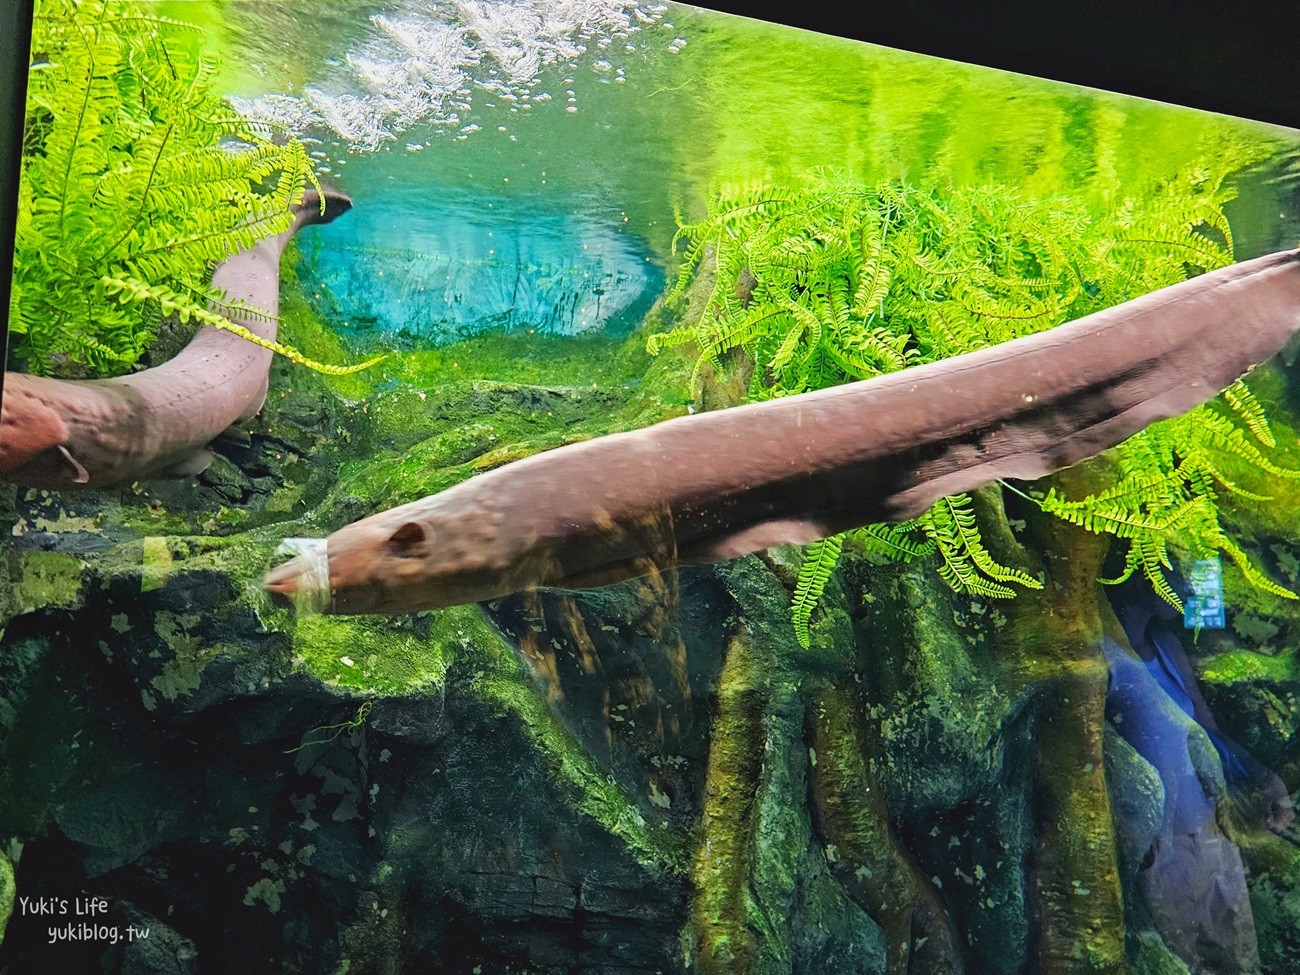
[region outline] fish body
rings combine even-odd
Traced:
[[[1111,448],[1155,421],[1181,414],[1198,405],[1277,352],[1300,326],[1300,252],[1290,250],[1217,270],[1044,332],[953,358],[838,387],[664,421],[651,427],[568,445],[484,473],[443,492],[363,519],[330,535],[325,545],[330,589],[326,613],[400,613],[478,601],[536,587],[583,588],[604,585],[675,565],[721,561],[785,542],[804,543],[862,525],[915,518],[941,497],[977,488],[1000,478],[1035,479]],[[274,569],[265,580],[269,592],[286,598],[301,589],[308,566],[301,556]]]
[[[205,466],[204,446],[234,422],[254,416],[264,403],[272,352],[229,332],[205,324],[177,355],[164,364],[126,376],[101,380],[68,380],[6,372],[0,402],[0,480],[41,488],[108,487],[171,471],[195,472]],[[322,216],[317,195],[310,191],[297,209],[292,227],[228,258],[214,270],[212,283],[230,299],[270,313],[270,317],[234,315],[232,319],[263,338],[275,340],[279,295],[279,261],[285,245],[301,226],[330,221],[350,208],[348,197],[328,191],[326,211]]]

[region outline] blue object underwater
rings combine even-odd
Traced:
[[[1107,717],[1120,734],[1158,772],[1165,794],[1161,835],[1190,834],[1202,828],[1213,819],[1216,802],[1206,789],[1194,765],[1188,746],[1188,736],[1193,719],[1167,692],[1168,683],[1156,676],[1149,662],[1142,661],[1108,637],[1101,645],[1111,671],[1107,700]]]
[[[1235,742],[1223,734],[1198,689],[1176,625],[1179,614],[1137,579],[1113,588],[1110,600],[1136,658],[1109,639],[1102,646],[1111,669],[1107,714],[1124,718],[1115,722],[1118,732],[1158,769],[1163,780],[1167,772],[1176,781],[1180,775],[1181,761],[1172,757],[1168,749],[1187,751],[1186,732],[1178,733],[1168,721],[1160,725],[1154,716],[1137,714],[1144,709],[1152,712],[1169,710],[1163,705],[1170,703],[1205,732],[1219,758],[1227,787],[1234,791],[1256,789],[1274,792],[1276,776]],[[1193,601],[1209,594],[1213,596],[1221,585],[1218,573],[1205,571],[1208,563],[1197,563],[1194,581],[1174,578],[1174,585],[1190,614]],[[1220,597],[1200,607],[1223,615]],[[1139,663],[1149,684],[1133,674]],[[1154,743],[1162,736],[1174,736],[1170,743]],[[1205,619],[1198,609],[1197,619]]]
[[[328,289],[350,336],[394,344],[402,338],[430,347],[490,330],[525,330],[564,335],[604,332],[620,339],[641,321],[664,287],[664,271],[618,215],[564,208],[554,200],[545,205],[526,195],[497,194],[489,203],[466,191],[422,188],[418,190],[389,190],[367,201],[366,209],[304,251],[299,273],[305,289]]]
[[[1184,598],[1184,626],[1189,629],[1220,628],[1226,626],[1222,580],[1222,564],[1218,558],[1198,560],[1192,564],[1188,577],[1190,591]]]

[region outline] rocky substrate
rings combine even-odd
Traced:
[[[363,514],[415,498],[535,450],[684,412],[688,363],[646,362],[636,345],[554,346],[553,361],[527,361],[518,340],[500,336],[440,350],[421,384],[399,371],[364,388],[277,365],[265,413],[217,442],[217,462],[195,482],[154,482],[118,492],[59,496],[10,488],[2,497],[0,557],[0,926],[11,911],[0,958],[5,975],[61,970],[136,975],[257,972],[626,975],[633,973],[1176,973],[1190,970],[1165,945],[1138,883],[1163,796],[1155,770],[1079,702],[1106,685],[1100,651],[1054,649],[1052,622],[1039,620],[1041,654],[1007,656],[1004,634],[1025,629],[1002,603],[952,595],[929,563],[903,567],[846,557],[813,624],[813,648],[799,649],[788,616],[799,553],[791,549],[583,593],[546,592],[393,619],[311,617],[271,606],[258,585],[282,538],[321,535]],[[1300,787],[1294,604],[1234,592],[1230,627],[1190,648],[1207,696],[1225,730]],[[1300,860],[1289,842],[1244,824],[1232,836],[1244,859],[1263,972],[1284,975],[1300,963]],[[1295,566],[1297,527],[1246,512],[1240,526],[1272,566]],[[50,945],[51,930],[87,922],[120,934]],[[288,337],[311,355],[313,335],[288,301]],[[1249,972],[1208,952],[1191,971]],[[96,897],[108,906],[103,916],[75,916]],[[32,914],[39,899],[69,915]],[[601,361],[596,388],[584,374]]]

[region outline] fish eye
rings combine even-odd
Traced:
[[[417,557],[422,554],[422,550],[431,533],[423,524],[417,521],[407,521],[397,528],[389,538],[387,542],[387,548],[390,553],[402,558]]]

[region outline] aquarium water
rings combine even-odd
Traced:
[[[1300,383],[1280,325],[1296,320],[1300,132],[953,62],[671,3],[613,0],[38,0],[34,25],[0,456],[0,975],[58,972],[116,975],[633,975],[1289,975],[1300,970],[1300,522]],[[1054,349],[1035,335],[1090,315],[1102,337],[1130,310],[1144,330]]]

